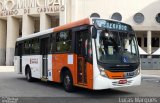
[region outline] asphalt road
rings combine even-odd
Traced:
[[[21,75],[19,75],[13,72],[9,72],[11,73],[0,73],[0,97],[72,97],[83,98],[81,97],[94,99],[97,97],[106,98],[110,98],[129,97],[160,97],[160,78],[151,78],[147,77],[142,79],[142,85],[133,87],[129,87],[121,88],[111,89],[96,91],[89,90],[81,88],[77,88],[75,92],[73,93],[69,93],[65,92],[61,84],[55,83],[48,82],[50,83],[48,83],[40,81],[32,82],[27,82],[25,78]]]

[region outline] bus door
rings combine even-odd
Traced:
[[[82,31],[78,31],[75,33],[76,37],[76,46],[77,60],[77,80],[79,85],[86,85],[87,83],[87,63],[86,48],[86,39],[87,41],[86,33],[88,33],[88,30],[84,30]]]
[[[17,49],[18,47],[18,51],[19,61],[19,72],[21,75],[22,71],[22,53],[23,47],[23,43],[19,43]]]
[[[49,38],[48,37],[46,38],[42,38],[41,41],[41,48],[42,62],[42,77],[47,79],[48,75],[48,58],[49,44]]]

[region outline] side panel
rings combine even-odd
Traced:
[[[41,78],[42,74],[42,56],[40,55],[33,55],[29,56],[22,56],[22,66],[23,70],[22,68],[23,75],[25,75],[25,68],[28,64],[31,70],[32,77],[37,78]]]
[[[53,54],[52,61],[52,65],[53,63],[52,68],[53,74],[52,72],[53,77],[53,81],[58,82],[60,82],[60,73],[62,68],[65,67],[69,68],[70,72],[71,71],[73,78],[74,84],[75,82],[75,77],[76,79],[75,74],[75,63],[76,63],[75,59],[75,55],[73,54]]]
[[[87,62],[86,66],[87,70],[87,81],[86,85],[82,85],[78,84],[77,69],[77,55],[75,54],[53,54],[52,59],[52,72],[53,70],[52,75],[53,76],[52,80],[56,82],[60,82],[60,73],[63,67],[65,67],[69,68],[69,69],[71,72],[73,79],[74,86],[75,85],[81,87],[92,89],[93,89],[93,65]]]
[[[20,73],[20,56],[14,56],[14,68],[16,73]]]
[[[93,89],[93,65],[87,62],[87,88],[92,89]]]
[[[52,55],[50,55],[52,54],[48,55],[48,80],[50,81],[54,80],[51,78],[53,77],[52,68]]]

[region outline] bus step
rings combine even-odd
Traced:
[[[47,82],[49,80],[45,77],[43,77],[42,76],[41,81]]]

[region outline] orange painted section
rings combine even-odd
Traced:
[[[70,71],[73,77],[73,81],[76,81],[74,80],[75,76],[76,75],[73,75],[75,71],[74,67],[75,69],[75,63],[71,64],[68,64],[68,55],[72,55],[73,54],[53,54],[52,57],[52,67],[53,75],[52,73],[53,77],[53,81],[57,82],[61,82],[60,79],[60,73],[62,68],[65,67],[69,68]],[[73,55],[73,60],[74,58],[75,60],[75,55]],[[72,61],[76,62],[74,60]]]
[[[120,79],[124,78],[124,72],[111,72],[107,70],[105,72],[107,76],[111,79]]]
[[[77,77],[77,55],[75,54],[53,54],[52,57],[52,76],[53,76],[52,78],[54,82],[61,82],[60,79],[60,73],[63,67],[67,67],[70,71],[72,75],[73,79],[73,82],[75,86],[76,86],[92,89],[93,87],[93,65],[89,63],[86,63],[87,73],[87,83],[86,85],[82,85],[78,84]],[[73,64],[68,64],[68,55],[73,55]]]
[[[85,25],[86,24],[90,24],[90,22],[89,18],[86,18],[84,19],[70,23],[66,24],[62,26],[55,27],[53,30],[53,32],[55,32],[68,29],[71,28],[78,26]]]
[[[87,68],[87,88],[92,89],[93,89],[93,65],[89,63],[88,62],[86,66]]]

